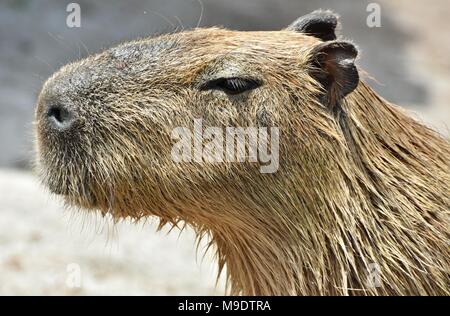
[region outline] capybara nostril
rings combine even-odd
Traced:
[[[60,130],[66,130],[70,128],[74,123],[75,119],[73,112],[66,107],[60,104],[56,104],[49,107],[47,113],[47,118],[49,123],[51,127]]]

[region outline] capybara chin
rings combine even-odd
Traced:
[[[284,30],[271,32],[244,32],[215,28],[197,29],[129,42],[63,67],[46,82],[37,102],[36,123],[39,174],[44,184],[53,192],[62,196],[68,205],[110,214],[116,218],[158,216],[162,225],[188,224],[197,231],[199,237],[209,236],[221,270],[225,266],[231,294],[258,295],[449,295],[450,142],[406,115],[402,110],[379,97],[360,77],[355,62],[358,52],[354,44],[336,38],[337,17],[329,11],[316,11],[300,18]],[[202,119],[203,128],[214,127],[224,130],[229,127],[279,127],[279,167],[275,172],[261,173],[262,161],[220,162],[174,161],[172,153],[174,145],[173,131],[180,126],[192,131],[196,119]]]

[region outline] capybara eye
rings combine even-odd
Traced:
[[[262,85],[262,83],[259,79],[247,78],[231,77],[233,78],[221,78],[209,81],[200,87],[200,90],[211,90],[215,89],[217,90],[221,90],[230,95],[235,95],[251,90],[255,89]]]

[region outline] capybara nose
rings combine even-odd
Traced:
[[[50,126],[55,129],[61,131],[70,129],[75,121],[75,116],[72,110],[62,104],[56,104],[48,107],[46,114],[47,119]]]

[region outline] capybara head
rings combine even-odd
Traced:
[[[40,171],[44,182],[53,192],[63,195],[69,204],[112,213],[115,217],[128,216],[137,217],[152,214],[170,218],[179,217],[199,203],[204,205],[221,194],[240,190],[238,183],[271,183],[275,172],[286,172],[293,155],[321,163],[314,155],[335,133],[332,115],[334,103],[353,90],[358,83],[358,74],[353,62],[358,52],[351,43],[335,40],[334,31],[337,22],[335,16],[327,12],[316,12],[299,19],[286,29],[274,32],[241,32],[216,28],[198,29],[125,43],[101,53],[63,67],[46,82],[39,97],[36,114]],[[275,148],[281,164],[269,173],[261,172],[261,161],[235,163],[228,161],[209,163],[194,161],[174,161],[174,131],[181,127],[194,130],[195,120],[200,120],[204,128],[215,127],[226,131],[226,127],[279,127],[279,148]],[[267,140],[269,147],[275,143]]]
[[[352,43],[335,39],[336,16],[328,12],[319,11],[300,18],[287,28],[276,32],[239,32],[216,28],[198,29],[130,42],[64,67],[47,81],[39,97],[36,114],[39,169],[44,183],[54,192],[63,196],[68,204],[86,209],[96,209],[115,218],[158,216],[163,224],[187,223],[195,229],[199,238],[208,235],[216,250],[219,267],[226,267],[233,294],[448,294],[448,234],[450,145],[447,140],[403,113],[400,109],[379,97],[368,85],[360,81],[355,62],[357,51]],[[367,286],[368,271],[372,274],[374,266],[381,275],[383,286]]]

